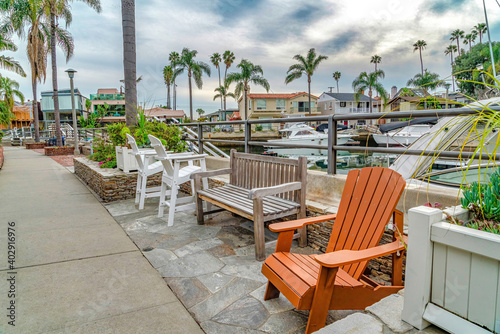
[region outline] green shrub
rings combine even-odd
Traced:
[[[93,143],[93,153],[90,157],[91,160],[99,162],[99,166],[102,168],[112,168],[116,167],[116,155],[114,145],[103,140],[104,139],[96,138]],[[113,166],[115,167],[110,167]]]
[[[263,131],[263,126],[261,125],[256,125],[255,128],[256,131]]]
[[[4,132],[2,131],[0,131],[0,142],[1,142],[4,135]]]
[[[150,134],[160,139],[165,146],[167,151],[181,152],[185,151],[187,148],[186,142],[182,140],[182,135],[180,127],[166,124],[159,122],[148,122],[145,126],[145,130],[147,134]],[[149,145],[149,138],[148,143]]]
[[[114,146],[126,146],[127,140],[126,134],[130,134],[131,133],[129,128],[127,127],[125,123],[115,123],[107,126],[107,130],[109,135],[109,137]]]

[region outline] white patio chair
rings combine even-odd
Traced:
[[[152,135],[148,135],[151,142],[151,146],[156,150],[157,158],[163,165],[164,169],[162,177],[162,183],[160,193],[160,200],[159,204],[158,217],[163,217],[165,206],[169,207],[168,220],[168,226],[172,226],[174,221],[174,215],[176,211],[195,210],[196,207],[194,199],[195,199],[194,181],[190,179],[190,175],[195,172],[206,170],[205,160],[206,154],[178,153],[180,154],[167,154],[160,140]],[[187,197],[177,198],[179,188],[181,184],[190,181],[192,193],[192,195]],[[205,178],[203,186],[208,188],[208,184]],[[195,166],[193,161],[199,161],[200,166]],[[187,166],[180,168],[181,163],[187,163]],[[168,186],[171,190],[166,190]],[[169,200],[166,199],[169,195]]]
[[[163,171],[163,164],[159,161],[155,161],[156,151],[152,149],[146,150],[139,150],[135,138],[128,134],[126,134],[129,146],[131,146],[132,152],[135,156],[137,161],[138,169],[137,185],[136,190],[135,204],[139,204],[139,208],[141,211],[144,207],[144,202],[146,198],[159,197],[161,187],[151,187],[147,188],[147,177]]]

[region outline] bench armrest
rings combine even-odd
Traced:
[[[231,168],[227,168],[225,169],[220,169],[211,171],[201,172],[196,172],[192,174],[191,174],[190,178],[193,179],[199,179],[203,178],[216,176],[221,175],[230,174],[232,173],[232,169]]]
[[[269,187],[257,188],[251,189],[248,195],[249,200],[250,199],[261,198],[265,196],[275,195],[278,194],[287,192],[301,189],[302,184],[299,182],[289,182],[291,183],[287,183],[275,186]]]
[[[274,232],[282,232],[289,231],[301,228],[306,225],[332,220],[336,219],[336,214],[332,214],[328,215],[325,215],[317,217],[306,218],[297,220],[278,223],[270,224],[269,229]]]
[[[358,251],[348,250],[343,250],[314,256],[316,261],[324,267],[334,268],[342,266],[365,261],[380,257],[400,251],[404,250],[406,246],[399,239],[394,242]],[[404,242],[407,243],[407,237],[403,237]]]

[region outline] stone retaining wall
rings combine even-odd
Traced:
[[[45,143],[27,143],[25,144],[26,148],[27,149],[44,149],[45,147]]]
[[[134,198],[137,184],[137,172],[126,173],[116,168],[100,168],[97,162],[81,157],[83,158],[74,158],[74,164],[75,174],[82,180],[100,197],[103,202],[109,202],[126,199]],[[161,173],[148,177],[147,187],[161,186]]]
[[[46,156],[65,155],[73,155],[74,153],[74,147],[72,146],[64,146],[62,147],[44,147],[44,153]]]

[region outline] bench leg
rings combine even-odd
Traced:
[[[269,281],[268,281],[264,297],[264,300],[275,299],[273,298],[278,298],[280,294],[280,291]]]
[[[324,327],[325,326],[329,307],[333,294],[335,284],[334,284],[338,268],[333,268],[321,267],[316,288],[314,294],[308,321],[305,333],[308,334],[312,333]]]
[[[254,222],[254,228],[255,250],[256,260],[261,261],[265,260],[265,233],[264,228],[263,205],[263,198],[257,198],[253,200],[253,206],[254,216],[253,214]]]
[[[199,225],[203,225],[204,223],[203,201],[197,194],[196,194],[195,196],[196,202],[196,208],[197,222]]]

